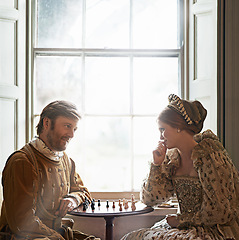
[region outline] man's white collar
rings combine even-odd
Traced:
[[[40,152],[45,156],[50,159],[54,161],[59,161],[60,158],[63,157],[64,153],[63,151],[59,152],[55,152],[51,150],[51,149],[47,147],[45,143],[38,137],[33,138],[30,142],[30,143],[34,148]]]

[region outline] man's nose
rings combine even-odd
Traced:
[[[72,138],[74,137],[75,133],[74,129],[71,129],[68,134],[69,134],[69,137]]]

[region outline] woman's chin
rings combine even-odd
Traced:
[[[167,146],[166,144],[167,149],[171,149],[173,147],[171,146],[167,144]]]

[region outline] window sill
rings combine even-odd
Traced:
[[[107,200],[111,201],[109,200],[113,200],[117,201],[116,200],[125,198],[126,199],[131,199],[132,193],[137,201],[138,200],[140,199],[140,192],[91,192],[92,197],[95,199]]]

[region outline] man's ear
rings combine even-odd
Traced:
[[[45,117],[43,120],[43,125],[44,129],[48,129],[50,127],[51,121],[49,118]]]

